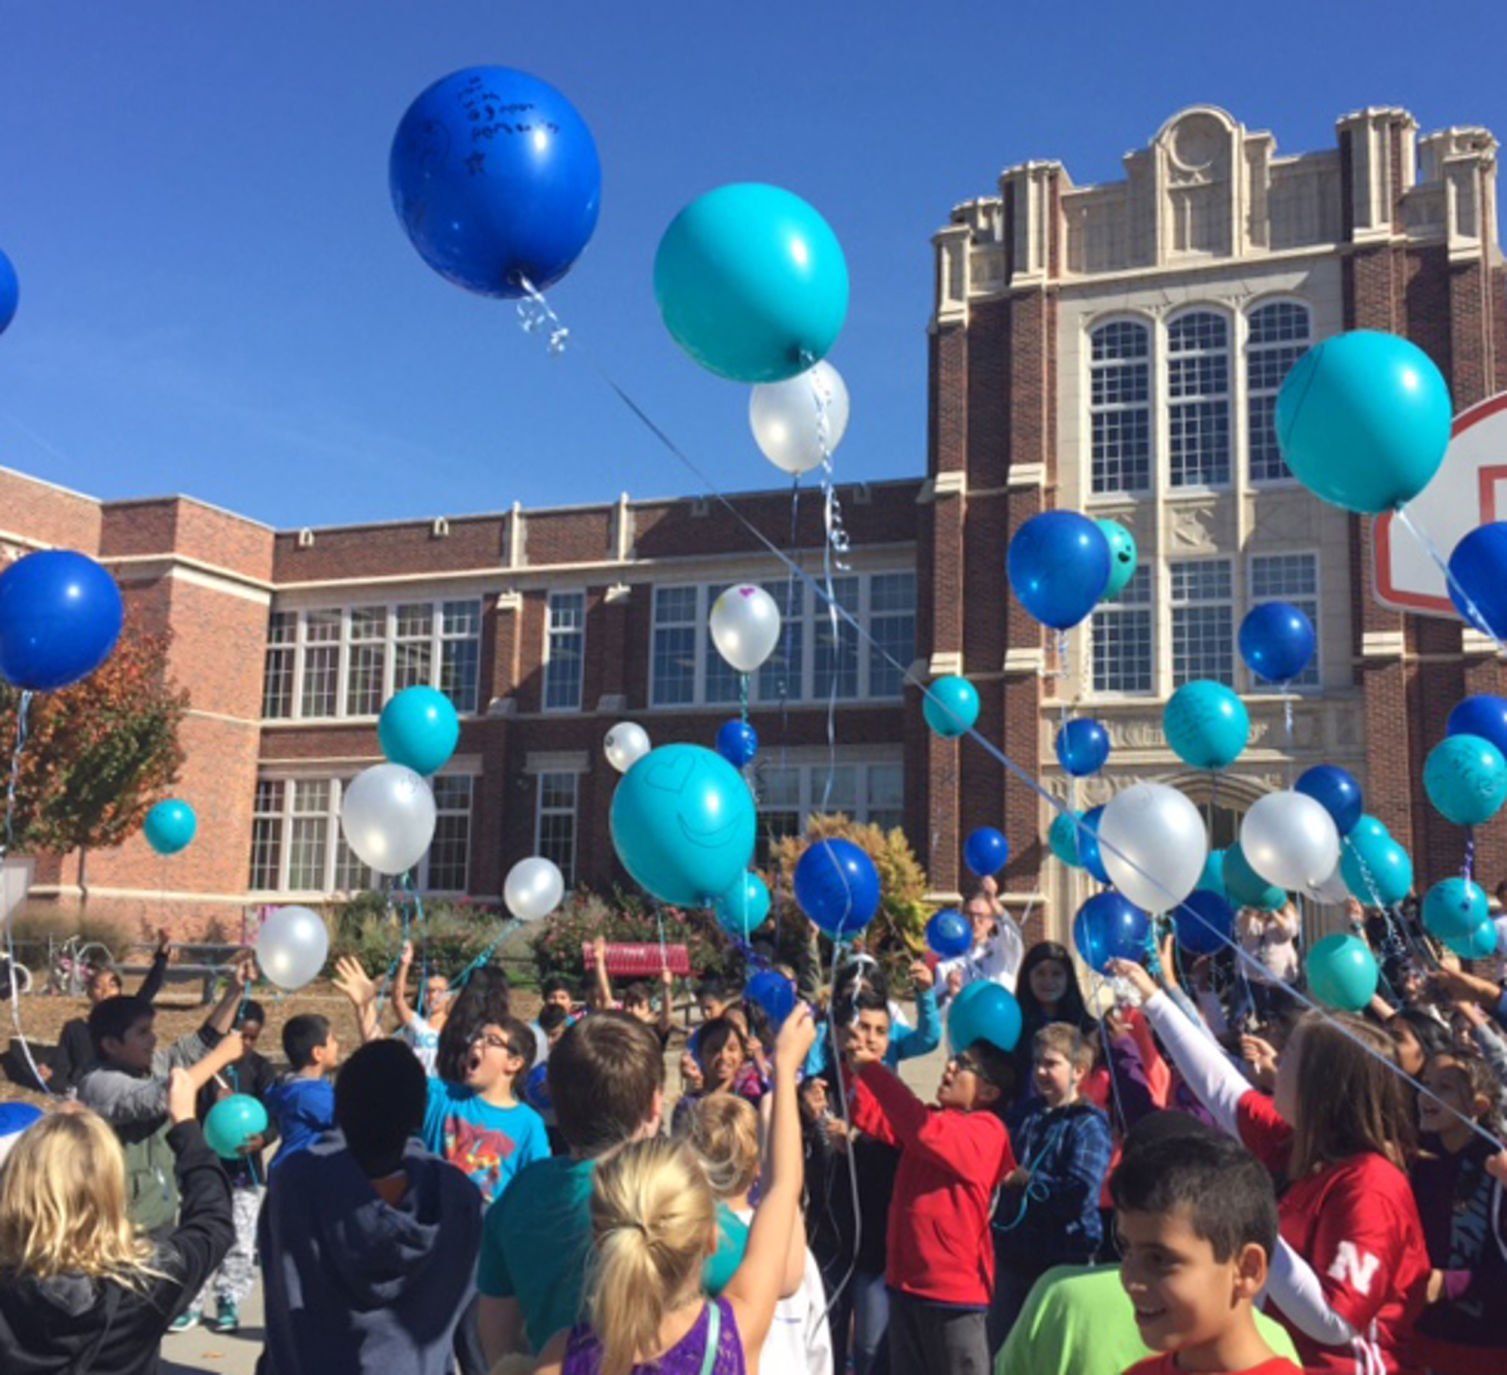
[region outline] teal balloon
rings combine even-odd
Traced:
[[[196,814],[189,803],[176,799],[166,799],[154,805],[148,813],[143,826],[144,835],[152,849],[159,855],[173,855],[185,849],[193,840],[197,828]]]
[[[1210,850],[1205,862],[1203,872],[1197,885],[1197,890],[1210,892],[1227,899],[1231,897],[1225,881],[1224,872],[1226,852],[1222,850]]]
[[[1425,931],[1448,944],[1452,939],[1469,938],[1483,920],[1491,925],[1489,903],[1483,888],[1471,881],[1457,876],[1436,883],[1425,894],[1422,905],[1422,919]]]
[[[1465,959],[1488,959],[1497,953],[1498,936],[1495,922],[1488,916],[1469,931],[1447,939],[1445,943],[1455,953]]]
[[[217,1155],[225,1159],[236,1159],[249,1137],[266,1133],[269,1121],[266,1107],[257,1098],[244,1094],[234,1094],[217,1102],[210,1110],[205,1119],[203,1131],[206,1142]]]
[[[1234,906],[1253,908],[1263,911],[1276,911],[1286,903],[1287,895],[1284,890],[1261,877],[1250,865],[1237,841],[1224,852],[1222,877],[1229,900]]]
[[[610,811],[610,830],[618,857],[634,880],[659,900],[686,908],[708,904],[737,884],[752,859],[756,826],[754,802],[748,785],[734,767],[712,751],[696,745],[677,743],[654,749],[634,763],[617,785]]]
[[[1167,744],[1184,762],[1196,769],[1217,770],[1226,768],[1238,758],[1248,743],[1250,731],[1248,712],[1238,696],[1227,686],[1208,680],[1198,680],[1179,687],[1164,708],[1163,725]]]
[[[1389,836],[1379,843],[1372,836],[1357,844],[1353,832],[1343,845],[1340,868],[1341,876],[1352,895],[1365,905],[1390,907],[1404,900],[1412,890],[1414,873],[1412,860],[1406,851]]]
[[[807,370],[828,353],[842,328],[849,304],[849,276],[842,249],[830,226],[811,205],[787,190],[761,183],[725,185],[686,205],[666,231],[657,250],[653,272],[654,295],[666,327],[679,345],[699,364],[720,376],[747,383],[777,382]]]
[[[1063,863],[1074,868],[1082,867],[1078,852],[1078,833],[1081,812],[1058,812],[1051,823],[1048,835],[1048,842],[1051,852]]]
[[[1105,518],[1095,521],[1105,536],[1110,552],[1110,577],[1101,599],[1106,601],[1117,597],[1129,582],[1136,569],[1138,561],[1138,548],[1133,535],[1129,529],[1119,521]]]
[[[1361,847],[1372,845],[1379,845],[1383,842],[1391,840],[1390,832],[1383,822],[1373,815],[1363,814],[1346,838],[1354,845]]]
[[[1293,475],[1322,499],[1359,514],[1379,514],[1399,507],[1421,492],[1439,469],[1450,440],[1453,418],[1451,401],[1445,380],[1429,356],[1409,341],[1387,333],[1354,331],[1330,338],[1308,350],[1289,371],[1276,399],[1274,421],[1279,448]]]
[[[1376,960],[1368,945],[1358,937],[1347,933],[1336,933],[1321,939],[1311,947],[1305,965],[1309,990],[1318,1001],[1330,1008],[1348,1012],[1359,1012],[1369,1004],[1377,989],[1379,970]]]
[[[378,724],[378,737],[383,753],[390,762],[403,765],[424,776],[435,774],[452,756],[459,740],[459,721],[454,706],[445,694],[429,686],[414,686],[396,693],[383,707]]]
[[[1462,734],[1445,737],[1428,755],[1423,772],[1424,788],[1435,808],[1450,821],[1463,826],[1481,825],[1496,814],[1507,799],[1507,761],[1496,745],[1480,736]]]
[[[954,1053],[960,1053],[980,1039],[1005,1052],[1014,1050],[1019,1040],[1023,1025],[1022,1011],[1014,995],[1001,986],[987,980],[979,980],[964,987],[953,1000],[948,1015],[948,1031],[949,1043]]]
[[[745,939],[760,927],[768,917],[771,905],[771,896],[767,886],[757,873],[747,871],[738,882],[716,899],[714,909],[719,925],[729,934],[738,939]]]
[[[964,678],[953,674],[935,679],[928,687],[922,701],[923,714],[927,723],[935,733],[945,739],[959,738],[974,726],[979,714],[980,702],[977,690]]]

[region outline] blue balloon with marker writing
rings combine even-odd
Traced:
[[[759,745],[757,732],[750,724],[739,719],[726,721],[719,729],[715,744],[717,753],[738,769],[745,768],[756,757]]]
[[[880,895],[879,875],[869,855],[853,842],[842,839],[816,841],[803,853],[796,866],[793,885],[797,902],[810,919],[825,933],[835,939],[853,935],[868,925],[878,910]]]
[[[947,909],[937,913],[928,921],[925,933],[928,948],[940,958],[949,959],[965,954],[972,948],[973,940],[971,922],[955,909]]]

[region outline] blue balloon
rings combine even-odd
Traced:
[[[379,743],[388,761],[405,766],[424,776],[435,774],[452,756],[459,740],[459,720],[453,704],[443,692],[429,686],[414,686],[398,692],[384,705],[378,721]]]
[[[1469,532],[1457,543],[1448,560],[1450,578],[1446,580],[1451,601],[1465,622],[1499,641],[1507,635],[1507,522],[1496,521],[1482,525]]]
[[[946,909],[937,913],[928,921],[925,931],[926,944],[939,958],[950,959],[967,953],[973,946],[972,926],[968,919],[955,909]]]
[[[1238,758],[1248,744],[1250,727],[1248,712],[1238,696],[1228,686],[1209,680],[1198,680],[1184,684],[1174,692],[1163,711],[1163,728],[1168,745],[1184,762],[1196,769],[1217,770],[1226,768]]]
[[[1067,630],[1084,620],[1104,594],[1111,577],[1111,553],[1104,531],[1092,520],[1071,510],[1052,510],[1036,515],[1017,528],[1009,543],[1007,558],[1008,580],[1018,599],[1035,619],[1052,629]]]
[[[23,690],[47,691],[63,688],[89,675],[106,660],[118,640],[123,620],[123,604],[118,587],[108,572],[91,558],[73,551],[51,550],[32,553],[12,563],[0,575],[0,677]]]
[[[717,898],[714,907],[716,917],[723,930],[737,939],[746,941],[768,918],[771,905],[771,897],[767,886],[757,873],[745,871],[740,880]]]
[[[618,857],[634,880],[661,901],[684,907],[703,906],[739,882],[753,855],[756,827],[755,805],[747,783],[734,768],[713,752],[697,745],[675,743],[654,749],[634,763],[618,783],[610,809],[610,829]]]
[[[1424,929],[1439,940],[1447,942],[1452,938],[1468,937],[1483,920],[1490,922],[1489,902],[1483,889],[1473,882],[1458,876],[1436,883],[1425,894],[1422,905],[1422,918]]]
[[[719,728],[715,743],[717,753],[738,769],[742,769],[752,762],[757,755],[759,740],[756,730],[746,721],[735,719],[726,722]]]
[[[864,850],[844,838],[814,842],[801,856],[796,866],[793,886],[798,905],[820,929],[833,938],[851,936],[866,927],[878,910],[880,899],[880,880],[873,862]]]
[[[180,852],[191,843],[196,832],[196,816],[193,808],[187,803],[177,799],[166,799],[153,806],[148,813],[143,826],[144,836],[155,853],[166,856]]]
[[[1321,939],[1311,947],[1305,965],[1308,986],[1314,997],[1326,1007],[1357,1013],[1366,1007],[1376,992],[1379,970],[1374,955],[1364,941],[1349,933],[1335,933]]]
[[[526,1079],[524,1098],[538,1112],[550,1112],[553,1106],[548,1084],[548,1066],[547,1061],[531,1067]]]
[[[1055,751],[1062,768],[1072,776],[1083,777],[1097,772],[1107,761],[1111,748],[1109,735],[1105,727],[1097,720],[1078,718],[1069,721],[1059,728],[1055,741]]]
[[[972,872],[982,878],[996,874],[1005,867],[1009,857],[1009,844],[1003,833],[993,827],[981,827],[974,830],[967,838],[964,849],[965,862]]]
[[[550,84],[525,72],[493,65],[462,69],[433,83],[409,106],[395,133],[389,160],[389,184],[394,208],[416,250],[437,273],[466,289],[493,297],[525,296],[524,278],[540,291],[562,278],[588,243],[597,224],[601,198],[601,165],[592,133],[570,102]]]
[[[1053,855],[1072,868],[1083,867],[1078,850],[1079,821],[1082,815],[1075,811],[1063,811],[1054,816],[1049,828],[1048,843]]]
[[[1241,623],[1238,640],[1241,656],[1256,677],[1267,682],[1279,684],[1290,682],[1306,668],[1314,654],[1316,642],[1315,631],[1310,619],[1301,609],[1284,602],[1268,602],[1252,608]]]
[[[1222,868],[1222,877],[1230,902],[1237,906],[1253,908],[1264,911],[1274,911],[1285,905],[1288,896],[1283,889],[1270,883],[1253,870],[1237,841],[1225,850]]]
[[[1081,906],[1073,922],[1073,938],[1078,952],[1089,966],[1100,974],[1108,974],[1110,960],[1121,959],[1142,963],[1146,959],[1151,929],[1150,918],[1146,912],[1132,904],[1118,892],[1097,893]]]
[[[953,1000],[948,1015],[948,1037],[953,1053],[959,1053],[981,1040],[1005,1052],[1015,1050],[1024,1024],[1021,1009],[1013,994],[1001,986],[988,980],[979,980],[965,986]]]
[[[1325,340],[1305,352],[1284,379],[1275,406],[1275,430],[1282,455],[1295,476],[1320,498],[1360,514],[1379,514],[1405,504],[1425,488],[1442,463],[1451,436],[1452,406],[1446,381],[1427,354],[1407,340],[1384,332],[1354,331]]]
[[[1488,740],[1507,756],[1507,699],[1489,694],[1476,694],[1464,699],[1452,709],[1448,719],[1447,735],[1473,735]]]
[[[1365,905],[1390,907],[1404,900],[1411,893],[1414,875],[1412,860],[1405,850],[1389,836],[1380,841],[1369,838],[1359,843],[1353,832],[1343,845],[1341,859],[1341,876],[1352,895]]]
[[[1426,759],[1423,776],[1425,790],[1436,809],[1450,821],[1463,826],[1481,825],[1496,814],[1507,799],[1507,759],[1493,743],[1480,737],[1469,735],[1450,735],[1435,746]]]
[[[1100,883],[1107,884],[1111,882],[1100,852],[1098,833],[1099,826],[1105,807],[1100,805],[1087,810],[1082,817],[1082,824],[1077,833],[1077,851],[1080,864]]]
[[[15,315],[19,300],[19,282],[14,268],[9,258],[0,251],[0,334],[8,327]]]
[[[723,186],[699,197],[680,212],[662,237],[654,262],[652,288],[665,325],[676,342],[699,364],[720,376],[747,383],[777,382],[809,369],[829,352],[844,323],[849,303],[849,273],[840,243],[823,217],[798,195],[774,186],[750,183]]]
[[[764,1011],[772,1029],[776,1031],[782,1026],[797,1003],[797,996],[794,984],[784,974],[772,969],[764,969],[753,974],[745,985],[744,996],[746,1000]]]
[[[1310,797],[1321,804],[1330,815],[1340,836],[1344,837],[1353,831],[1362,817],[1364,801],[1362,789],[1353,775],[1338,766],[1323,764],[1308,768],[1294,783],[1294,790]]]
[[[1174,932],[1179,945],[1193,955],[1213,954],[1227,947],[1233,938],[1235,914],[1228,901],[1218,893],[1198,888],[1171,913]]]
[[[945,739],[957,738],[967,733],[977,720],[981,708],[977,690],[966,679],[954,674],[936,678],[926,689],[922,699],[923,715],[930,728],[939,736]]]

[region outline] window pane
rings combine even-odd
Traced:
[[[427,888],[433,891],[463,892],[467,889],[472,779],[467,776],[445,776],[434,778],[433,783],[437,812],[435,836],[427,856]]]
[[[385,643],[368,643],[356,642],[351,645],[347,679],[346,714],[355,716],[380,714],[383,703],[383,685],[386,657]]]
[[[327,780],[296,780],[293,784],[293,817],[290,828],[289,855],[289,889],[296,890],[324,890],[328,838],[331,822],[331,782]]]
[[[815,611],[814,640],[814,690],[818,697],[830,695],[835,685],[838,699],[850,699],[858,696],[858,637],[854,627],[838,614],[835,639],[832,610],[824,599]],[[837,606],[851,613],[858,611],[858,578],[850,576],[833,579],[833,593]]]
[[[338,643],[340,638],[341,612],[336,609],[310,612],[306,614],[304,639],[306,643]]]
[[[868,769],[868,795],[866,819],[887,831],[903,825],[904,787],[903,764],[871,764]]]
[[[1275,432],[1274,413],[1276,394],[1290,369],[1308,348],[1311,335],[1310,313],[1306,307],[1296,302],[1274,302],[1251,313],[1246,358],[1248,398],[1247,429],[1251,481],[1279,481],[1292,476],[1280,454]]]
[[[357,858],[337,827],[334,888],[340,891],[355,892],[374,890],[379,886],[374,872]]]
[[[806,590],[804,584],[793,579],[763,584],[780,610],[783,621],[780,637],[773,651],[758,671],[756,696],[760,702],[771,703],[800,699],[804,696],[802,677],[804,650]]]
[[[572,773],[543,773],[538,776],[538,803],[536,833],[536,853],[554,862],[561,871],[568,888],[574,885],[576,836],[576,792],[578,776]]]
[[[300,705],[301,715],[305,718],[329,717],[336,715],[340,646],[336,643],[311,645],[304,649],[303,687]]]
[[[1103,603],[1094,610],[1092,624],[1092,681],[1095,692],[1146,693],[1154,689],[1153,617],[1150,605],[1150,568],[1142,566],[1136,569],[1130,580],[1117,598]]]
[[[1146,326],[1130,321],[1115,321],[1099,327],[1091,333],[1090,402],[1090,489],[1096,493],[1146,490],[1150,484],[1151,441],[1150,412],[1150,332]]]
[[[274,891],[279,888],[282,845],[282,813],[286,785],[283,780],[260,779],[257,784],[254,807],[249,888],[255,891]]]
[[[1254,556],[1251,561],[1250,603],[1252,607],[1268,601],[1281,601],[1292,605],[1307,615],[1314,628],[1316,641],[1315,653],[1306,668],[1291,681],[1294,687],[1318,686],[1321,678],[1320,657],[1317,646],[1319,635],[1318,560],[1315,554],[1297,553]],[[1253,689],[1266,690],[1271,686],[1253,678]]]
[[[267,647],[265,658],[263,716],[267,718],[287,718],[292,716],[295,651],[292,645],[282,647]]]
[[[584,592],[551,593],[548,603],[548,630],[544,701],[545,708],[579,710],[582,703],[584,663],[585,613]]]
[[[901,693],[904,675],[915,655],[915,575],[911,573],[875,574],[870,581],[870,634],[874,643],[869,648],[869,697],[896,697]]]
[[[679,705],[693,702],[695,695],[696,620],[697,588],[692,587],[659,587],[655,589],[652,667],[652,700],[655,705]]]
[[[448,639],[442,642],[442,659],[439,690],[447,696],[458,713],[467,714],[477,711],[478,693],[479,641],[475,639]]]
[[[1212,486],[1228,484],[1231,475],[1230,454],[1231,450],[1228,360],[1228,325],[1223,316],[1207,312],[1195,312],[1179,316],[1168,328],[1168,350],[1170,481],[1172,486]]]
[[[1172,663],[1174,687],[1199,679],[1209,679],[1233,686],[1234,675],[1234,648],[1231,561],[1222,559],[1175,562],[1169,565],[1173,632]]]

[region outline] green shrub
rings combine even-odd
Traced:
[[[134,939],[127,924],[121,920],[89,911],[88,907],[64,909],[32,901],[23,905],[9,924],[19,960],[30,967],[35,977],[45,982],[49,940],[59,944],[77,935],[80,944],[97,943],[107,947],[116,963],[124,958]]]
[[[353,955],[373,977],[380,978],[397,964],[405,931],[406,914],[408,938],[414,942],[416,964],[454,979],[505,935],[507,925],[497,909],[477,903],[437,901],[425,904],[422,921],[402,900],[390,904],[382,893],[360,893],[325,915],[331,930],[330,962],[325,973],[332,973],[337,958]]]

